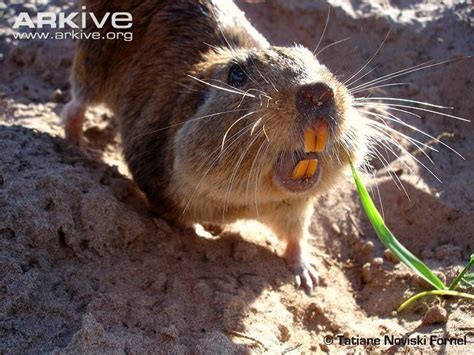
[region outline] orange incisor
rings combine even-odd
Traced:
[[[316,128],[308,128],[304,133],[304,147],[305,153],[316,153],[323,152],[326,146],[328,140],[329,130],[328,124],[324,121],[319,121],[315,127]],[[305,159],[300,161],[299,161],[293,170],[292,177],[295,180],[308,178],[312,177],[316,173],[318,165],[318,159]]]

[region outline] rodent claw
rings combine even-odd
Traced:
[[[303,272],[303,278],[307,287],[306,287],[309,292],[311,292],[313,288],[313,283],[312,279],[309,274],[308,269],[305,269]]]
[[[303,288],[308,295],[311,295],[313,289],[319,285],[319,276],[317,272],[314,267],[310,264],[302,264],[295,272],[295,287],[298,289]]]
[[[298,290],[301,286],[301,276],[299,275],[295,275],[295,286]]]

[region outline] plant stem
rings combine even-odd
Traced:
[[[467,298],[473,300],[474,300],[474,295],[469,294],[455,291],[451,290],[430,290],[432,291],[427,291],[421,292],[411,297],[407,300],[401,304],[397,310],[397,312],[400,312],[415,301],[426,296],[432,295],[447,296],[454,296]]]

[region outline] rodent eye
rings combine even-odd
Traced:
[[[228,83],[233,86],[236,87],[242,86],[246,81],[246,75],[239,65],[234,63],[235,64],[232,64],[229,70],[228,79]]]

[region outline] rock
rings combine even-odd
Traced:
[[[448,319],[448,315],[446,309],[438,305],[437,305],[428,309],[428,310],[425,314],[422,320],[422,325],[442,324],[446,323]]]
[[[58,103],[64,103],[65,101],[65,94],[60,90],[62,89],[56,89],[52,94],[50,98],[51,101]]]
[[[362,251],[365,255],[369,255],[373,252],[375,247],[374,248],[374,243],[371,241],[367,241],[363,243],[362,247]]]
[[[376,267],[381,267],[383,264],[383,259],[379,257],[377,257],[372,260],[371,264]]]
[[[164,342],[165,341],[171,341],[177,339],[179,335],[179,333],[176,327],[177,326],[171,325],[167,327],[162,329],[161,328],[160,335]]]
[[[389,249],[385,249],[384,253],[384,257],[390,262],[394,264],[398,264],[400,261]]]
[[[279,340],[283,343],[288,341],[290,338],[290,333],[289,329],[285,326],[283,325],[279,325],[278,327],[279,331],[279,335],[278,336]]]
[[[374,278],[374,274],[372,271],[371,264],[369,263],[365,263],[362,268],[362,278],[365,283],[370,283]]]

